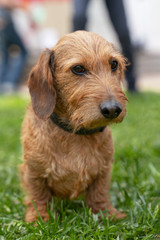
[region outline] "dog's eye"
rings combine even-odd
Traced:
[[[118,67],[118,62],[115,60],[113,60],[109,63],[111,64],[111,68],[112,72],[116,71]]]
[[[85,68],[81,65],[77,65],[73,67],[72,67],[71,71],[75,74],[78,75],[83,75],[87,72]]]

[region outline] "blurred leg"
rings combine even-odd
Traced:
[[[1,61],[0,81],[1,85],[1,91],[4,92],[12,91],[12,89],[16,87],[17,84],[26,59],[26,50],[21,40],[14,27],[11,17],[10,11],[9,11],[4,8],[0,8],[0,15],[1,23],[4,23],[0,25],[0,49],[2,58]],[[15,58],[11,57],[8,51],[10,46],[14,44],[17,45],[20,49],[20,53],[17,58]]]
[[[4,82],[5,82],[7,70],[8,60],[9,62],[8,55],[8,47],[6,31],[9,20],[8,13],[7,11],[3,11],[3,8],[0,7],[0,58],[0,81],[1,87]]]
[[[18,82],[24,66],[26,59],[27,52],[21,39],[17,33],[13,25],[14,24],[11,24],[9,30],[8,35],[11,37],[9,41],[9,45],[13,45],[14,44],[18,46],[20,50],[20,51],[17,56],[18,57],[10,58],[10,72],[8,73],[7,80],[9,82],[15,87],[17,86]]]
[[[8,49],[5,43],[4,39],[2,39],[2,33],[0,30],[0,39],[1,37],[0,44],[0,51],[1,55],[0,66],[0,85],[2,85],[5,81],[7,69],[8,61]]]
[[[114,27],[117,33],[119,40],[121,44],[123,53],[125,57],[127,57],[131,65],[127,67],[126,75],[126,79],[128,84],[128,89],[132,91],[135,91],[135,85],[136,81],[134,67],[133,51],[131,42],[130,35],[128,27],[127,22],[125,11],[123,3],[123,0],[105,0],[106,4],[108,8],[109,14]]]
[[[85,30],[86,29],[87,17],[87,8],[90,0],[74,0],[73,3],[74,14],[73,21],[73,31],[81,30]]]

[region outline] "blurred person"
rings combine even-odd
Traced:
[[[118,36],[122,49],[122,51],[124,55],[128,60],[131,64],[127,66],[126,77],[128,88],[128,90],[132,92],[136,92],[137,91],[136,86],[136,80],[134,66],[133,51],[133,47],[131,42],[129,30],[123,2],[123,0],[104,0],[109,13],[109,15],[115,30]],[[74,7],[73,26],[73,31],[81,30],[85,30],[86,29],[87,19],[87,10],[90,0],[73,0]]]
[[[3,93],[11,93],[15,91],[21,74],[23,68],[26,60],[27,51],[21,39],[14,26],[14,24],[12,18],[12,10],[16,8],[22,8],[24,7],[22,1],[12,0],[0,0],[0,53],[1,57],[0,64],[0,92]],[[20,51],[18,51],[18,56],[17,54],[15,59],[11,55],[9,51],[11,46],[14,46],[12,45],[16,45]]]

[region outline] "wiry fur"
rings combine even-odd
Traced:
[[[125,216],[111,206],[109,196],[109,187],[111,167],[113,160],[113,143],[110,129],[108,125],[122,121],[126,113],[126,98],[122,89],[121,84],[125,67],[125,60],[123,56],[115,50],[111,44],[97,34],[80,31],[64,36],[52,50],[45,50],[42,54],[39,61],[32,71],[28,81],[32,102],[27,111],[23,124],[22,137],[22,141],[24,149],[24,163],[21,167],[22,182],[28,193],[26,219],[27,223],[36,220],[37,213],[33,206],[32,202],[34,201],[39,212],[44,220],[48,219],[46,207],[53,196],[71,199],[78,197],[81,193],[86,192],[86,204],[95,213],[107,208],[110,215],[114,214],[119,218]],[[65,131],[53,123],[49,117],[55,111],[62,121],[67,121],[74,130],[82,128],[90,129],[100,127],[107,126],[104,131],[88,135],[79,135]],[[120,115],[116,118],[111,120],[106,118],[101,114],[99,106],[101,103],[110,99],[114,99],[121,104],[123,109]],[[84,76],[77,76],[71,72],[71,68],[76,65],[82,65],[87,69],[88,73]],[[119,65],[117,70],[112,73],[110,63],[114,59],[118,61]]]

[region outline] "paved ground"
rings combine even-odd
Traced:
[[[154,74],[141,76],[138,78],[137,85],[139,90],[142,91],[149,91],[160,92],[160,73],[158,74]]]
[[[136,58],[136,62],[137,80],[137,85],[140,91],[147,90],[153,91],[160,92],[160,56],[158,55],[154,55],[143,53],[139,54],[138,54]]]

